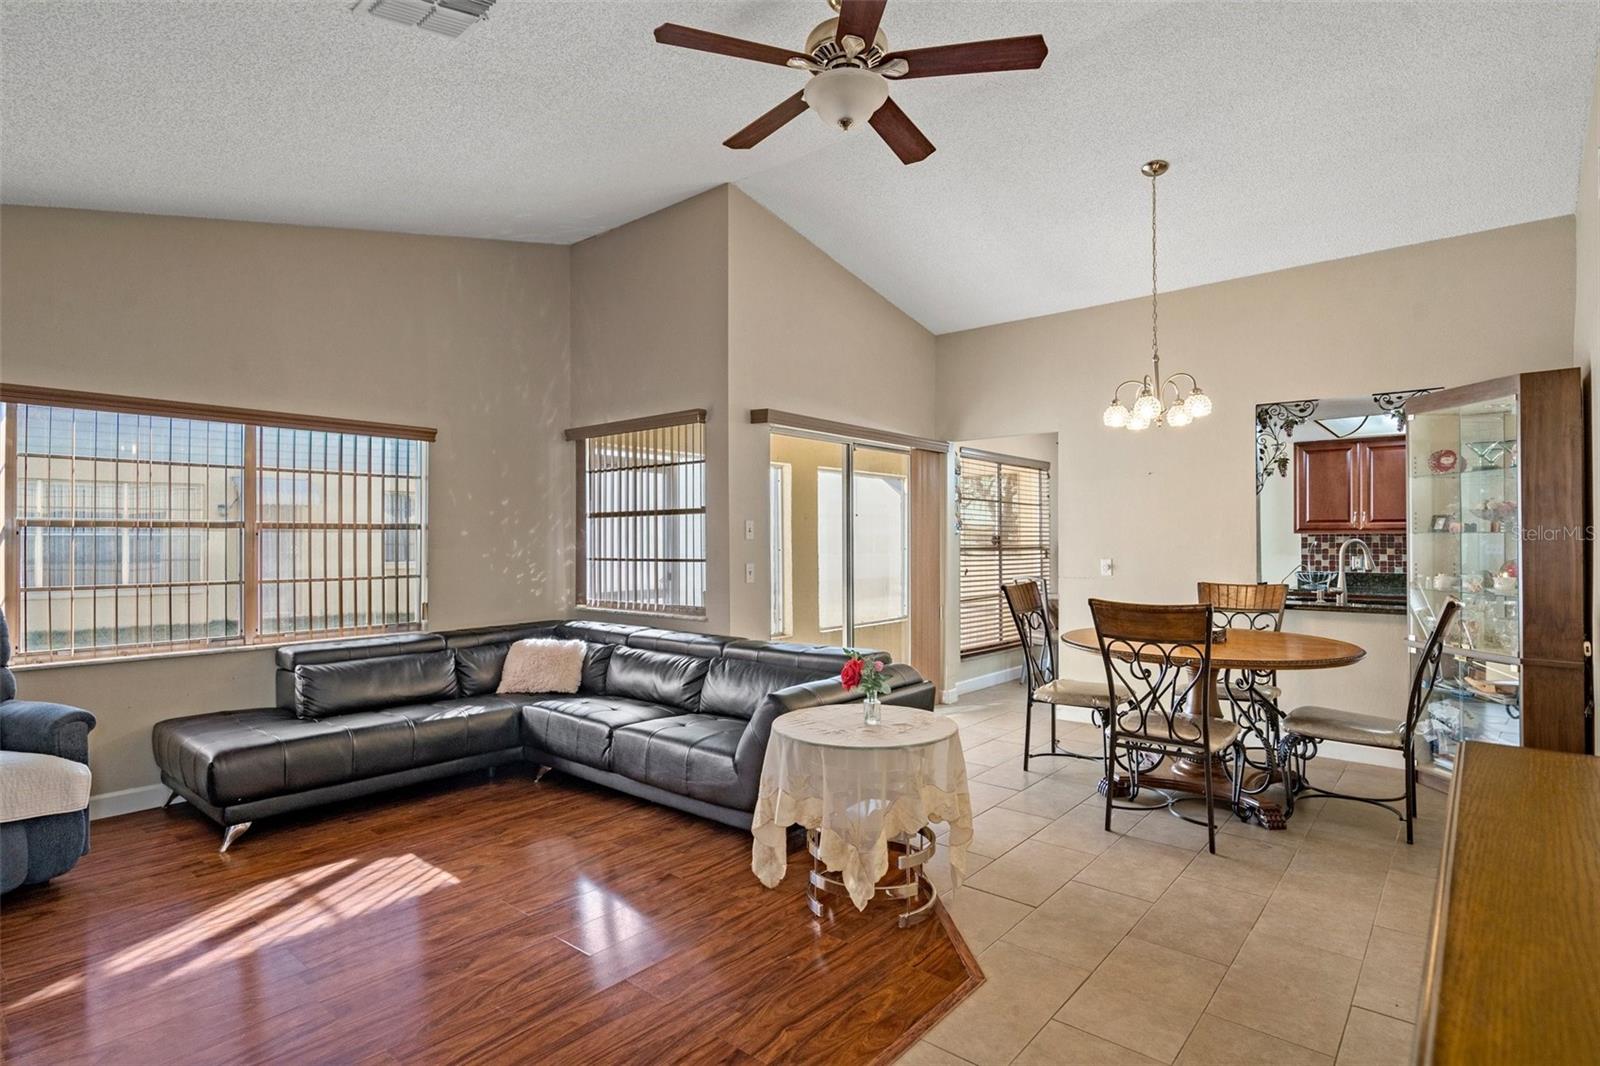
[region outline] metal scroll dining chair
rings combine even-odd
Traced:
[[[1242,791],[1257,795],[1272,783],[1279,740],[1278,720],[1280,692],[1275,671],[1246,669],[1219,673],[1216,693],[1217,705],[1241,725],[1240,743],[1244,762],[1257,772],[1258,783],[1247,788],[1241,780],[1234,780],[1235,807]],[[1288,590],[1287,584],[1197,582],[1197,601],[1213,606],[1213,621],[1218,628],[1281,632]],[[1258,741],[1253,749],[1250,739]]]
[[[1283,715],[1280,761],[1283,765],[1286,813],[1292,814],[1296,796],[1352,800],[1382,807],[1398,815],[1405,822],[1407,844],[1413,843],[1413,825],[1416,815],[1415,733],[1438,679],[1445,635],[1461,608],[1459,601],[1446,600],[1413,671],[1405,714],[1400,721],[1348,710],[1312,705],[1298,706]],[[1397,751],[1402,755],[1405,779],[1403,795],[1393,797],[1373,797],[1334,792],[1311,785],[1307,777],[1307,766],[1322,742],[1337,742]],[[1404,802],[1403,812],[1392,805]]]
[[[1100,752],[1086,753],[1065,749],[1059,744],[1056,706],[1086,708],[1103,737],[1111,704],[1110,692],[1102,682],[1079,681],[1058,677],[1056,633],[1043,589],[1038,581],[1032,579],[1001,584],[1001,589],[1023,648],[1027,699],[1023,751],[1023,771],[1028,771],[1030,759],[1057,756],[1099,761],[1106,759],[1104,740]],[[1031,729],[1034,706],[1041,703],[1050,706],[1050,746],[1048,751],[1032,752]]]
[[[1211,605],[1152,605],[1089,600],[1110,689],[1125,687],[1130,695],[1128,706],[1109,718],[1107,737],[1109,759],[1130,771],[1129,796],[1137,796],[1141,769],[1151,767],[1150,759],[1187,758],[1202,766],[1209,850],[1215,854],[1214,766],[1218,756],[1231,750],[1235,761],[1234,774],[1236,781],[1243,768],[1238,765],[1237,724],[1205,712],[1204,685],[1209,684],[1214,619]],[[1110,832],[1113,807],[1113,789],[1106,789],[1106,829]]]
[[[1197,582],[1197,602],[1212,605],[1214,614],[1214,624],[1221,628],[1266,631],[1281,631],[1288,589],[1287,584],[1202,582]],[[1217,694],[1220,700],[1238,703],[1275,703],[1281,694],[1273,671],[1240,671],[1226,673],[1219,678]]]

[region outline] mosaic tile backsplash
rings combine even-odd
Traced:
[[[1339,547],[1350,536],[1346,534],[1306,534],[1301,536],[1301,566],[1304,571],[1337,571]],[[1405,574],[1406,570],[1406,534],[1367,534],[1360,537],[1370,547],[1377,572]]]

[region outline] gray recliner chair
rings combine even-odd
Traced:
[[[12,649],[8,625],[0,611],[0,779],[0,894],[26,884],[40,884],[69,871],[89,848],[89,798],[88,733],[95,726],[95,717],[85,710],[62,705],[16,699],[15,677],[8,666]]]

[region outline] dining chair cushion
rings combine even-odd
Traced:
[[[1117,729],[1118,740],[1146,740],[1158,743],[1176,743],[1199,747],[1201,740],[1201,730],[1198,724],[1191,725],[1183,716],[1178,716],[1178,728],[1175,733],[1169,730],[1168,722],[1162,714],[1151,712],[1142,728],[1139,713],[1127,712],[1119,717]],[[1236,723],[1213,717],[1209,730],[1210,751],[1215,752],[1225,749],[1233,743],[1240,729]]]
[[[1404,723],[1351,711],[1314,705],[1305,705],[1290,710],[1282,717],[1282,731],[1320,740],[1399,750],[1403,749]]]
[[[1251,686],[1251,690],[1260,697],[1275,704],[1281,696],[1281,688],[1274,684],[1258,682]],[[1217,688],[1218,696],[1225,700],[1230,693],[1241,699],[1246,696],[1245,691],[1241,688],[1219,681]]]
[[[1039,687],[1034,693],[1034,700],[1055,705],[1082,707],[1101,710],[1110,709],[1109,693],[1105,682],[1095,682],[1058,678]],[[1120,682],[1117,687],[1120,701],[1125,702],[1132,697]]]

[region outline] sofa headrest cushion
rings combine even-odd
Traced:
[[[645,627],[635,625],[579,619],[561,624],[556,635],[562,639],[577,639],[592,643],[624,645],[632,634],[644,631]]]
[[[456,672],[460,695],[464,697],[494,693],[499,685],[509,643],[488,643],[463,646],[454,648]]]
[[[485,645],[508,645],[518,640],[541,638],[554,638],[562,624],[559,620],[523,623],[509,626],[499,626],[450,631],[444,635],[446,645],[454,650]]]
[[[477,643],[455,647],[457,677],[461,697],[495,693],[499,687],[506,657],[512,644],[508,643]],[[604,694],[607,670],[614,645],[586,643],[582,678],[578,691],[592,695]]]
[[[659,629],[642,629],[627,636],[626,646],[648,650],[676,654],[688,654],[711,658],[719,656],[727,645],[733,642],[736,638],[720,635]]]
[[[581,693],[598,695],[606,693],[606,681],[611,658],[618,645],[586,642],[586,650],[582,681],[579,689]]]
[[[698,656],[669,654],[619,646],[611,654],[606,677],[606,694],[694,711],[698,709],[709,660]]]
[[[275,657],[278,668],[288,670],[306,665],[413,654],[441,649],[446,646],[444,637],[436,633],[415,632],[383,635],[363,638],[350,638],[286,645],[277,649]]]
[[[836,675],[849,657],[849,653],[840,647],[827,645],[743,640],[729,643],[721,653],[728,658],[763,662],[798,670],[815,670]],[[858,653],[865,659],[890,662],[889,654],[880,651],[862,650]]]
[[[699,709],[704,713],[750,719],[768,695],[778,690],[811,681],[822,679],[833,675],[816,670],[793,669],[783,665],[748,660],[720,659],[711,664],[703,687]]]
[[[316,719],[363,710],[452,699],[459,695],[454,654],[445,650],[415,654],[349,661],[300,665],[295,667],[295,712],[299,718]]]

